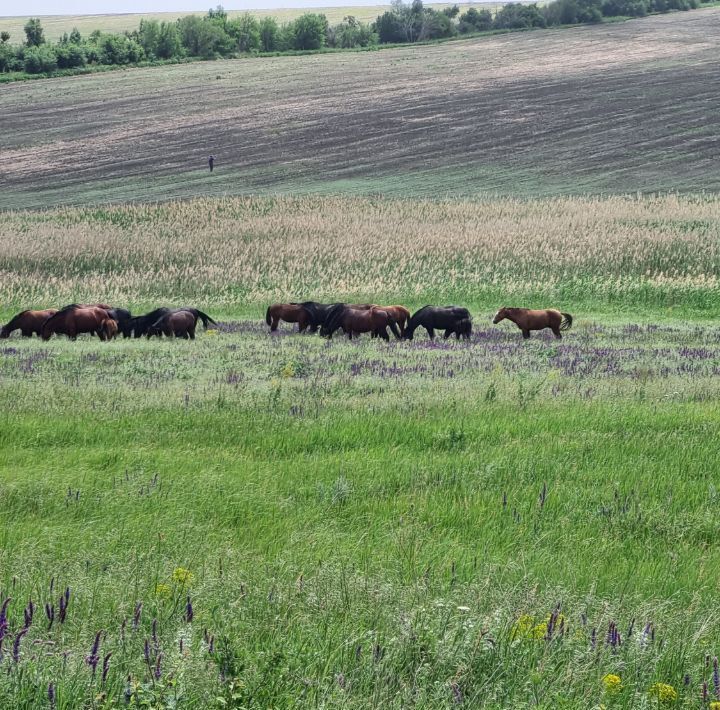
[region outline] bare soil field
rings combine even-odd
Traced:
[[[202,195],[262,193],[339,193],[437,197],[503,194],[516,196],[561,194],[720,190],[720,102],[716,88],[720,83],[716,49],[720,40],[720,10],[714,8],[595,27],[526,33],[385,51],[206,62],[13,84],[0,90],[0,209],[31,208],[67,203],[143,201]],[[215,173],[207,171],[207,155],[216,155]]]

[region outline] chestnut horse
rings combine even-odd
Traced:
[[[4,339],[10,337],[11,333],[18,329],[20,330],[23,337],[32,337],[33,333],[40,336],[43,323],[58,311],[55,309],[47,309],[45,310],[26,310],[19,313],[15,316],[4,326],[0,330],[0,338]]]
[[[410,311],[405,307],[401,305],[393,305],[391,306],[378,306],[383,310],[389,313],[393,318],[398,326],[401,337],[404,333],[411,316]]]
[[[513,308],[503,307],[497,312],[492,321],[495,325],[505,318],[515,323],[522,333],[524,339],[529,339],[531,330],[542,330],[549,327],[557,339],[562,338],[561,331],[568,330],[572,325],[573,319],[572,315],[554,309],[536,310],[521,308]]]
[[[321,334],[330,338],[337,329],[342,328],[351,340],[354,334],[370,332],[375,333],[385,340],[390,340],[387,330],[389,326],[396,338],[400,339],[400,333],[393,317],[390,313],[378,306],[372,306],[368,309],[359,309],[339,304],[334,307],[329,315],[326,323],[321,330]]]
[[[53,334],[65,334],[72,340],[76,339],[78,334],[86,333],[97,334],[101,340],[105,340],[109,325],[105,322],[110,319],[106,310],[98,307],[81,308],[73,307],[59,311],[45,321],[41,330],[41,336],[43,340],[49,340]]]
[[[270,327],[271,332],[277,331],[280,320],[291,323],[298,323],[299,329],[301,333],[310,325],[311,319],[307,309],[302,304],[294,303],[277,303],[268,307],[266,314],[266,322]]]
[[[117,321],[108,317],[100,324],[101,331],[97,334],[103,339],[109,341],[116,337],[119,331],[119,325]]]
[[[149,332],[158,331],[169,337],[179,337],[194,340],[197,319],[194,313],[189,310],[176,310],[168,313],[161,317],[151,328]]]

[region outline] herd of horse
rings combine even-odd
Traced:
[[[454,334],[457,339],[469,339],[472,332],[472,318],[467,308],[455,305],[443,306],[426,305],[411,315],[410,311],[402,305],[381,306],[374,304],[350,304],[340,303],[324,304],[312,301],[304,302],[276,303],[267,308],[266,322],[272,332],[277,330],[280,321],[298,324],[299,332],[307,331],[312,333],[320,331],[320,335],[329,338],[340,329],[350,338],[363,333],[389,340],[388,328],[398,339],[413,340],[416,329],[423,327],[431,339],[435,338],[435,331],[444,331],[445,340]],[[495,315],[492,322],[496,324],[506,319],[516,324],[525,339],[530,338],[530,331],[550,328],[557,339],[562,337],[561,332],[570,328],[573,320],[572,315],[553,309],[535,310],[531,309],[503,307]]]
[[[74,341],[81,334],[97,335],[102,341],[108,341],[122,333],[123,337],[160,336],[179,337],[194,340],[197,321],[201,319],[206,329],[209,323],[216,324],[214,320],[200,310],[188,307],[178,308],[159,308],[140,316],[133,316],[128,310],[98,303],[99,304],[70,304],[58,309],[26,310],[19,313],[0,329],[0,338],[7,338],[18,329],[24,337],[30,337],[34,334],[47,341],[54,335],[64,334]]]
[[[403,305],[382,306],[373,304],[320,303],[313,301],[274,304],[267,308],[266,321],[273,333],[282,321],[298,325],[299,332],[320,332],[321,336],[330,338],[340,329],[351,339],[364,332],[389,341],[388,329],[397,339],[413,340],[416,329],[423,327],[432,340],[437,331],[443,331],[445,340],[454,334],[457,339],[469,339],[472,332],[472,318],[468,309],[460,306],[425,306],[413,314]],[[70,304],[58,309],[26,310],[19,313],[0,329],[0,338],[7,338],[18,329],[25,338],[36,335],[45,340],[62,333],[74,341],[80,333],[94,335],[107,342],[120,334],[125,338],[162,336],[194,339],[198,320],[207,328],[209,324],[218,324],[209,316],[195,307],[159,308],[140,316],[133,316],[128,310],[104,304]],[[530,338],[530,331],[550,328],[557,339],[572,325],[572,316],[554,309],[538,310],[502,307],[494,316],[493,324],[506,319],[515,323],[525,338]]]

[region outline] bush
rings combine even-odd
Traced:
[[[12,46],[5,43],[0,43],[0,72],[8,72],[20,70],[22,68],[22,64],[18,61],[16,53]]]
[[[292,49],[299,50],[314,50],[322,48],[325,44],[328,28],[328,23],[325,15],[313,13],[305,13],[288,25],[288,31],[292,39]]]
[[[203,19],[194,15],[189,15],[178,20],[178,29],[182,44],[189,55],[206,58],[211,58],[217,55],[226,55],[233,52],[233,41],[224,28],[221,16],[213,15],[212,19]]]
[[[617,16],[642,17],[647,14],[648,8],[646,0],[604,0],[602,7],[602,11],[603,15],[608,17]]]
[[[87,61],[85,49],[80,45],[67,43],[56,47],[55,52],[57,60],[57,66],[62,69],[83,67]]]
[[[255,17],[246,12],[240,17],[227,23],[227,32],[232,37],[235,42],[236,49],[241,52],[253,52],[257,51],[261,48],[260,25]]]
[[[279,30],[278,24],[275,18],[269,16],[262,19],[259,26],[260,49],[264,52],[272,52],[278,50]]]
[[[344,18],[343,22],[333,27],[328,30],[327,44],[332,47],[344,48],[361,47],[366,47],[377,43],[377,35],[372,31],[371,27],[360,22],[354,16],[349,16]]]
[[[38,47],[45,43],[44,32],[39,18],[32,18],[25,24],[24,29],[26,36],[26,45],[29,47]]]
[[[493,22],[492,15],[488,10],[484,9],[479,11],[476,8],[472,7],[459,17],[458,31],[463,34],[485,31],[492,29]]]
[[[105,34],[100,36],[97,45],[99,53],[99,59],[100,63],[110,65],[125,65],[139,62],[145,58],[145,53],[142,46],[136,41],[124,35]]]
[[[546,20],[536,4],[524,5],[516,3],[509,3],[502,8],[496,15],[492,26],[497,29],[527,29],[546,26]]]
[[[48,46],[41,46],[39,47],[28,47],[24,53],[24,71],[30,74],[49,73],[55,71],[58,65],[56,55],[52,48]]]
[[[398,43],[407,41],[406,36],[400,23],[398,15],[392,11],[387,11],[377,18],[375,22],[375,29],[380,43]]]

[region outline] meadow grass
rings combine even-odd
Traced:
[[[98,299],[139,310],[167,303],[198,305],[222,322],[196,340],[0,340],[0,602],[10,599],[0,617],[0,708],[454,707],[647,708],[669,705],[704,708],[716,697],[712,659],[719,653],[717,467],[720,421],[720,334],[711,320],[717,314],[717,198],[708,196],[534,200],[432,201],[336,198],[246,198],[5,213],[0,228],[0,296],[3,317],[25,307]],[[286,326],[271,336],[261,316],[269,300],[311,297],[329,299],[462,303],[474,312],[472,341],[430,341],[420,332],[411,343],[299,336]],[[496,307],[506,302],[570,309],[576,322],[561,342],[540,334],[525,343],[515,326],[488,322]]]
[[[523,344],[517,330],[478,324],[471,343],[390,343],[269,334],[254,321],[230,322],[195,341],[5,341],[0,348],[2,568],[0,590],[10,598],[0,697],[7,707],[46,707],[51,682],[58,707],[122,707],[123,697],[155,707],[440,707],[445,706],[654,707],[648,690],[656,681],[671,684],[689,707],[699,707],[701,681],[712,679],[705,657],[717,654],[717,493],[714,476],[717,455],[720,341],[714,328],[703,326],[604,326],[589,319],[559,343],[544,336]],[[13,659],[13,648],[30,597],[36,614]],[[601,679],[610,672],[622,678],[622,690],[610,696]],[[102,631],[95,676],[88,659],[96,632]],[[59,600],[67,586],[71,591],[65,623],[58,622]],[[622,641],[606,642],[610,623],[617,622]],[[559,606],[561,615],[548,637],[547,617]],[[53,604],[55,619],[51,629],[44,604]],[[104,683],[100,666],[110,652]]]

